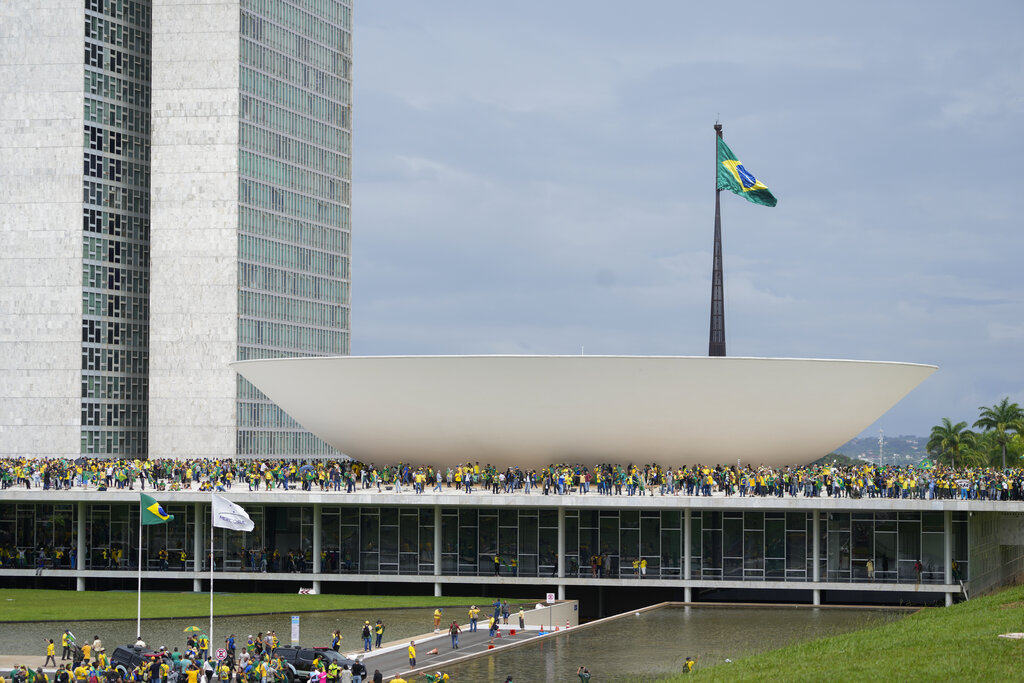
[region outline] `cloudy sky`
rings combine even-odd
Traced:
[[[739,3],[559,1],[511,3],[383,0],[356,2],[352,333],[355,354],[580,354],[707,355],[714,198],[714,121],[723,122],[726,141],[747,167],[779,197],[774,209],[722,194],[728,355],[870,359],[932,363],[941,369],[864,434],[926,434],[941,417],[974,421],[978,408],[1007,396],[1024,403],[1024,234],[1019,205],[1024,113],[1024,2]]]

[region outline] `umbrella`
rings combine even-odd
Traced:
[[[300,467],[298,471],[300,474],[304,474],[307,471],[313,470],[314,469],[312,465],[303,465],[305,466]]]
[[[188,626],[190,627],[186,627],[183,631],[185,633],[193,633],[200,632],[203,630],[199,627],[195,626]]]

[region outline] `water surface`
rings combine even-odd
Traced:
[[[682,671],[687,656],[696,657],[699,669],[715,665],[728,665],[726,661],[802,641],[887,623],[902,617],[905,613],[893,610],[760,607],[670,607],[644,612],[565,634],[539,643],[495,654],[446,669],[457,683],[503,682],[510,673],[516,682],[575,682],[578,666],[587,665],[595,682],[651,681]]]

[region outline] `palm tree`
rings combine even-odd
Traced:
[[[975,442],[975,435],[972,431],[968,430],[966,421],[962,421],[955,424],[951,423],[950,418],[942,418],[942,424],[933,427],[926,448],[930,454],[938,456],[949,455],[951,466],[955,469],[957,457],[960,453],[962,446],[972,446]]]
[[[997,443],[1001,446],[1002,458],[1002,468],[1006,470],[1006,445],[1010,438],[1010,433],[1024,433],[1024,412],[1017,403],[1010,403],[1008,397],[1004,397],[1000,403],[990,408],[983,406],[979,407],[980,413],[979,419],[974,423],[973,427],[993,432]]]

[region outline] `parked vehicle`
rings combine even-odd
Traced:
[[[307,679],[312,669],[312,662],[319,657],[328,667],[333,661],[340,667],[347,665],[350,669],[356,660],[346,658],[328,647],[316,647],[312,648],[306,647],[282,646],[274,649],[271,658],[279,658],[291,669],[296,679]]]

